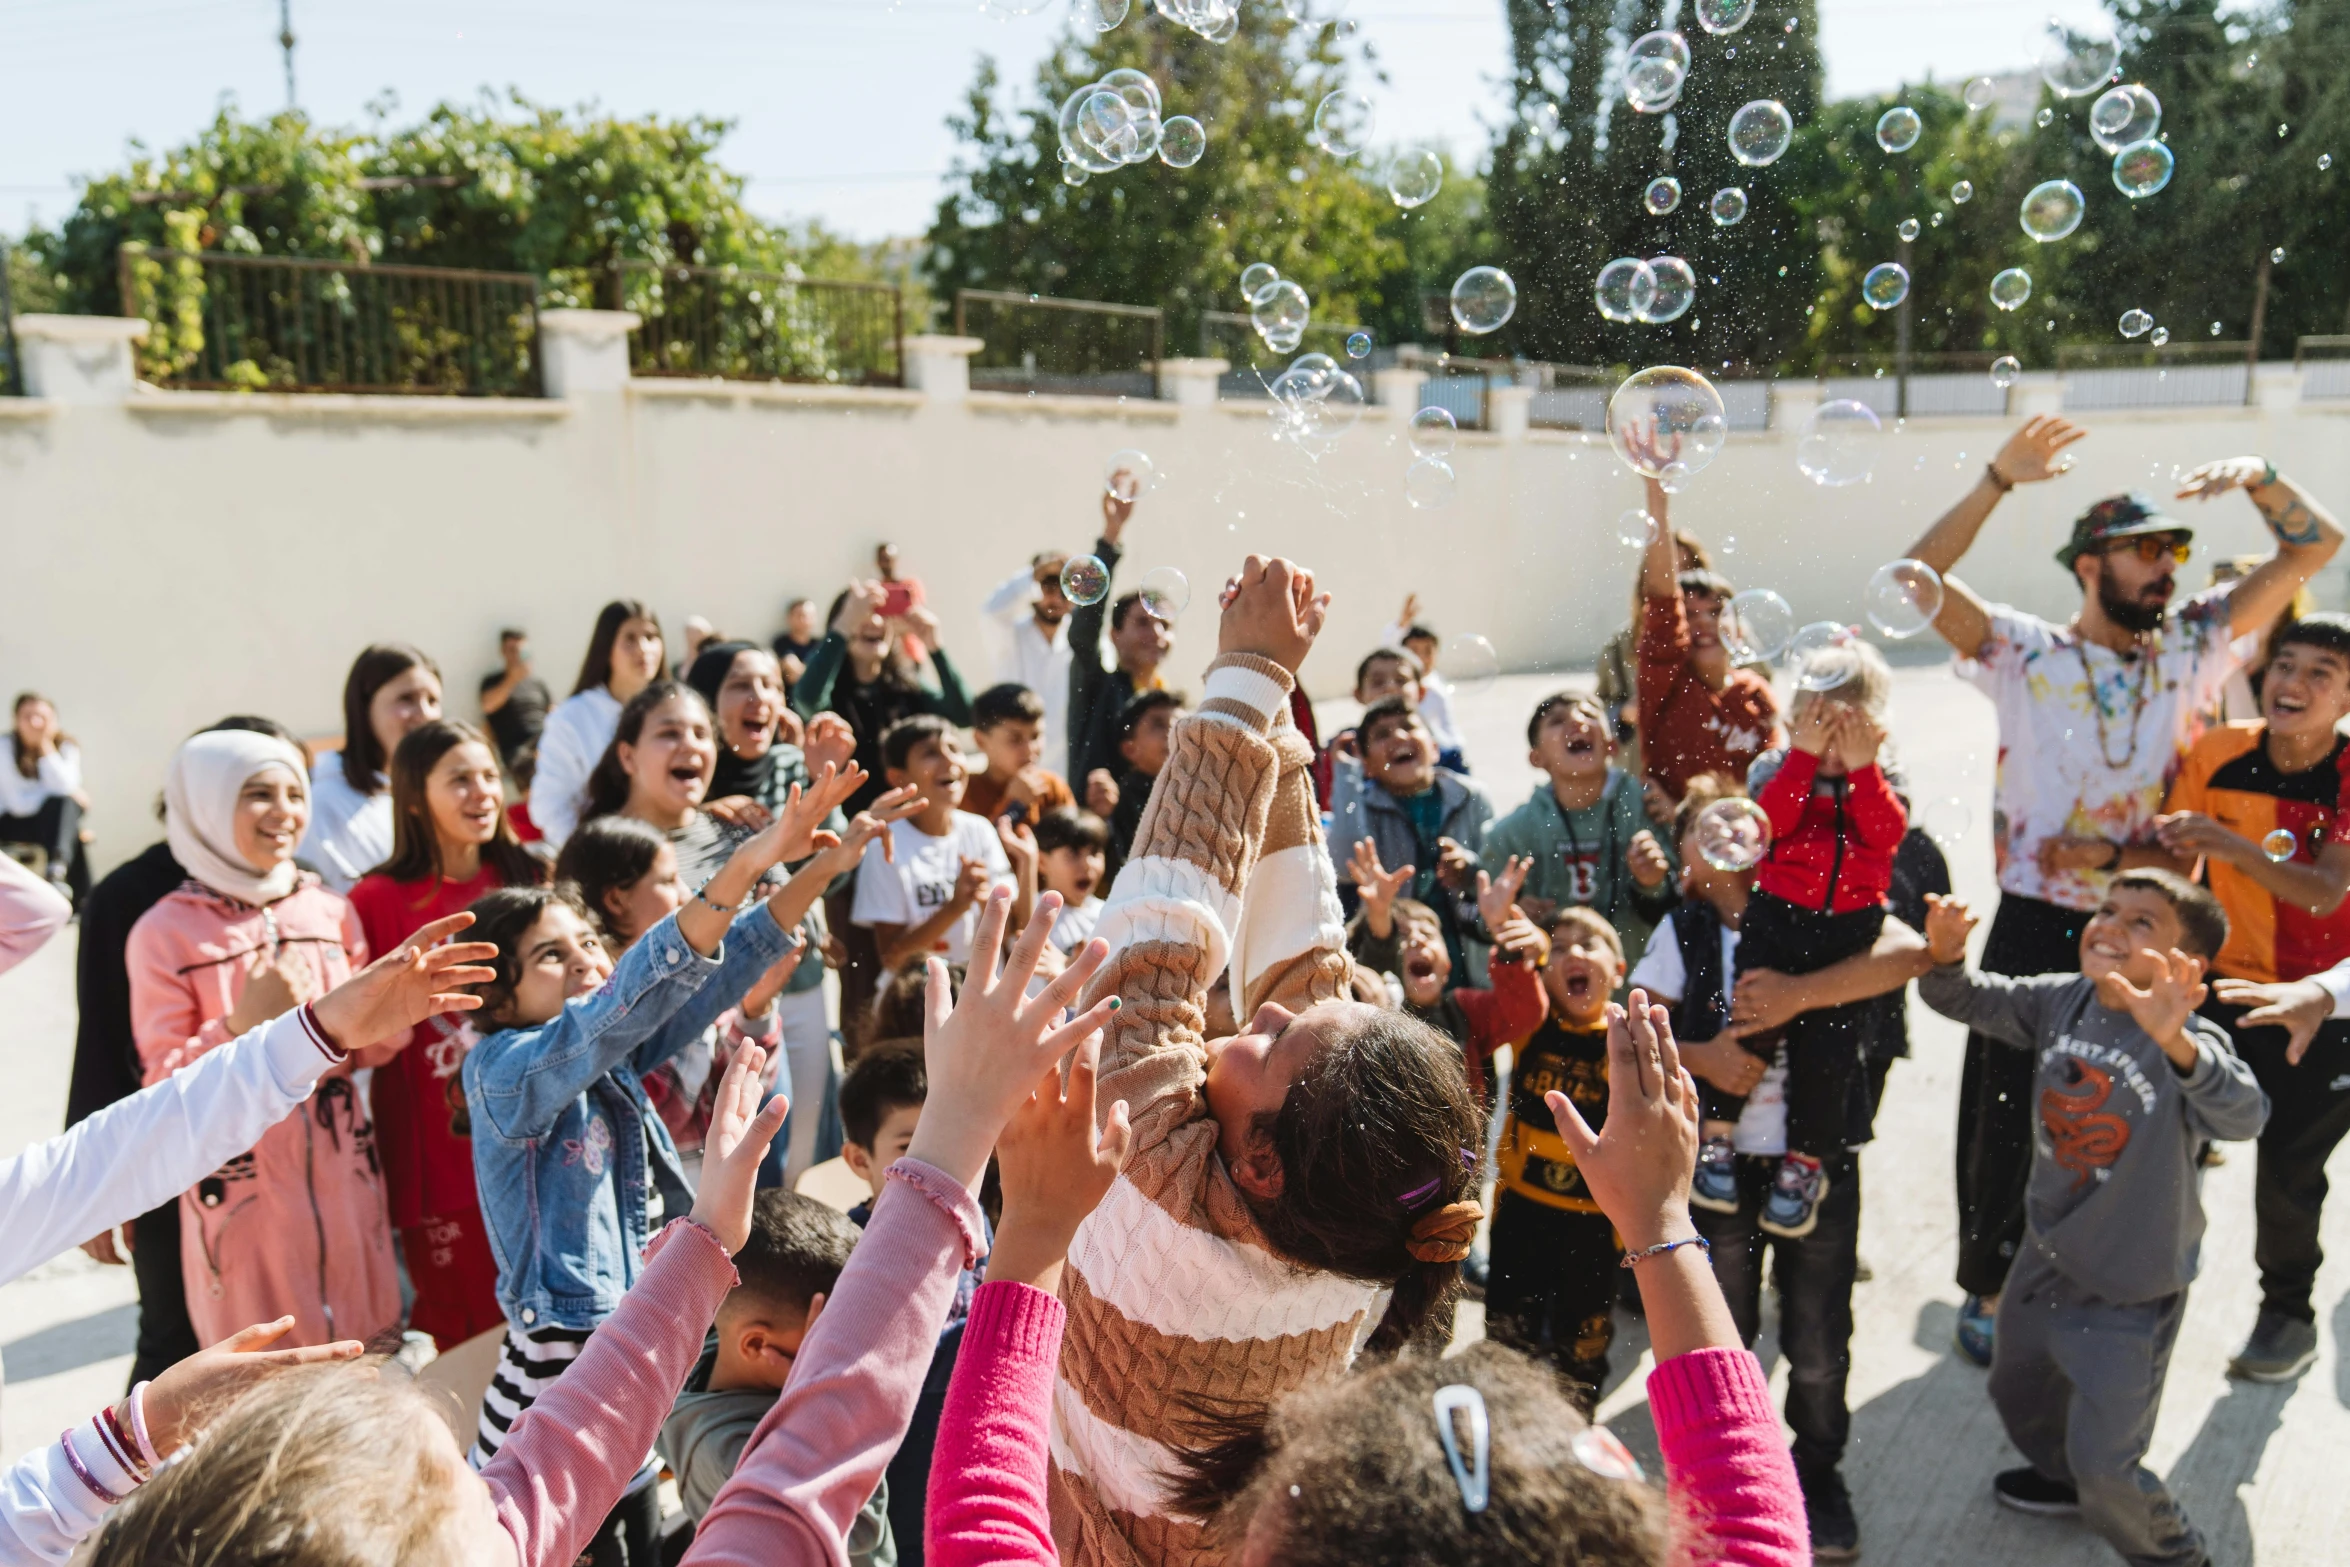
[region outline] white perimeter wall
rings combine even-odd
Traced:
[[[1196,586],[1177,661],[1194,671],[1212,651],[1214,587],[1250,549],[1302,558],[1338,596],[1333,626],[1307,676],[1316,694],[1336,693],[1408,588],[1443,633],[1483,632],[1514,670],[1585,661],[1624,621],[1633,562],[1614,521],[1641,493],[1600,437],[1547,433],[1461,436],[1453,505],[1415,513],[1402,494],[1408,455],[1389,410],[1376,407],[1318,463],[1268,439],[1263,404],[1174,404],[641,382],[548,402],[138,393],[109,404],[0,398],[0,687],[48,692],[86,751],[102,865],[144,846],[165,759],[180,736],[227,711],[262,711],[312,735],[339,729],[339,684],[353,652],[372,639],[411,639],[439,659],[462,717],[506,623],[527,625],[549,685],[567,691],[597,605],[615,594],[649,598],[674,634],[689,611],[764,639],[795,593],[826,601],[886,537],[922,579],[976,690],[992,673],[975,610],[983,593],[1038,549],[1084,549],[1096,531],[1103,462],[1121,446],[1146,449],[1165,478],[1130,527],[1125,586],[1154,564],[1180,567]],[[1796,471],[1793,438],[1811,388],[1783,389],[1776,431],[1739,436],[1675,503],[1675,519],[1716,544],[1739,585],[1777,588],[1804,618],[1856,619],[1866,578],[1970,485],[2012,420],[1925,419],[1892,433],[1871,483],[1823,491]],[[2286,382],[2262,387],[2266,408],[2096,414],[2068,479],[2020,491],[2000,508],[1961,574],[1984,594],[2060,617],[2076,602],[2071,580],[2050,561],[2071,516],[2101,493],[2133,486],[2161,492],[2175,467],[2238,452],[2264,452],[2340,511],[2350,509],[2350,403],[2301,403]],[[2266,545],[2250,505],[2233,498],[2181,511],[2217,554]]]

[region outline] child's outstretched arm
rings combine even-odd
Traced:
[[[2019,1049],[2036,1049],[2054,994],[2075,982],[2078,974],[2060,974],[2019,979],[1985,973],[1964,966],[1967,940],[1977,921],[1963,899],[1929,895],[1926,938],[1933,966],[1918,982],[1918,997],[1936,1012]]]

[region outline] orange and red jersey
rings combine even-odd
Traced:
[[[2350,740],[2338,736],[2327,758],[2302,772],[2286,773],[2271,760],[2265,746],[2266,724],[2250,720],[2209,729],[2191,748],[2166,800],[2168,811],[2197,811],[2258,844],[2280,828],[2294,835],[2293,860],[2312,864],[2336,834],[2335,824],[2350,808],[2350,769],[2343,764]],[[2350,956],[2350,900],[2325,917],[2281,902],[2238,867],[2208,858],[2207,880],[2229,916],[2230,934],[2214,968],[2220,974],[2256,982],[2294,981],[2321,971]]]

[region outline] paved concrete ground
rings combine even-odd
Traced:
[[[1917,1057],[1894,1070],[1875,1142],[1865,1156],[1862,1254],[1875,1276],[1857,1288],[1853,1378],[1854,1436],[1846,1470],[1859,1510],[1868,1561],[1917,1567],[1998,1562],[2103,1567],[2117,1559],[2073,1525],[2014,1516],[1990,1503],[1989,1477],[2016,1460],[1983,1393],[1983,1376],[1947,1350],[1959,1295],[1954,1286],[1953,1109],[1963,1035],[1952,1024],[1913,1008]],[[2203,1277],[2191,1297],[2150,1462],[2172,1482],[2211,1542],[2216,1562],[2290,1567],[2342,1559],[2350,1496],[2334,1469],[2350,1443],[2350,1202],[2336,1203],[2325,1228],[2331,1259],[2319,1278],[2322,1359],[2298,1384],[2267,1388],[2227,1381],[2221,1368],[2254,1317],[2250,1148],[2232,1148],[2205,1188],[2212,1224]],[[120,1390],[135,1320],[129,1276],[70,1253],[0,1290],[0,1346],[8,1386],[0,1407],[0,1458],[12,1459]],[[1989,705],[1937,666],[1901,669],[1894,732],[1922,796],[1962,799],[1970,819],[1951,854],[1959,890],[1989,910],[1988,796],[1994,741]],[[0,1154],[52,1133],[59,1123],[71,1057],[71,935],[0,981],[0,1063],[10,1090],[0,1101]],[[1549,679],[1513,676],[1461,701],[1469,752],[1504,809],[1522,801],[1534,779],[1524,760],[1523,716]],[[1618,1380],[1602,1411],[1637,1449],[1653,1449],[1640,1386],[1646,1367],[1639,1324],[1623,1321],[1616,1351]],[[1767,1322],[1760,1351],[1783,1394],[1785,1378]],[[1460,1326],[1478,1331],[1473,1307]]]

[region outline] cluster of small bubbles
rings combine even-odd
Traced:
[[[1986,75],[1969,80],[1963,91],[1963,102],[1969,111],[1978,111],[1990,106],[1997,94],[1997,86],[1994,80]]]
[[[1785,153],[1794,131],[1792,116],[1778,100],[1753,100],[1744,105],[1732,115],[1727,132],[1728,144],[1734,158],[1746,167],[1766,167]]]
[[[1144,574],[1138,585],[1137,590],[1142,607],[1155,618],[1163,622],[1172,622],[1188,608],[1191,600],[1191,586],[1184,573],[1172,566],[1159,566]]]
[[[2208,331],[2209,336],[2216,338],[2221,335],[2223,328],[2222,321],[2215,320],[2210,323]]]
[[[1124,21],[1130,9],[1129,0],[1082,0],[1076,9],[1095,27],[1096,31],[1105,33],[1114,29]]]
[[[1293,281],[1280,278],[1251,297],[1251,324],[1270,348],[1277,352],[1289,352],[1298,346],[1310,320],[1311,302],[1305,290]]]
[[[1107,595],[1110,579],[1108,570],[1101,560],[1091,555],[1072,556],[1065,564],[1061,574],[1061,583],[1064,594],[1074,604],[1081,606],[1097,604]]]
[[[1661,113],[1673,108],[1679,97],[1690,66],[1690,53],[1685,39],[1677,32],[1659,30],[1642,35],[1628,48],[1623,67],[1623,90],[1626,104],[1639,113]]]
[[[2134,83],[2113,87],[2098,97],[2090,108],[2089,123],[2092,137],[2100,148],[2111,154],[2130,144],[2154,138],[2160,123],[2162,110],[2157,97],[2143,85]]]
[[[1362,93],[1341,89],[1329,94],[1321,100],[1314,113],[1312,140],[1316,146],[1336,157],[1351,157],[1360,153],[1369,142],[1375,123],[1375,111],[1370,99]]]
[[[2079,226],[2085,214],[2085,199],[2079,188],[2070,181],[2059,179],[2042,182],[2027,193],[2019,210],[2020,226],[2028,236],[2041,243],[2052,243],[2070,236]]]
[[[2012,387],[2021,374],[2020,360],[2010,354],[1996,359],[1990,367],[1989,376],[1994,386],[2002,390]]]
[[[1795,615],[1785,599],[1770,589],[1749,589],[1735,595],[1724,609],[1720,630],[1733,659],[1739,663],[1774,662],[1785,652],[1796,634]]]
[[[1905,105],[1898,105],[1885,111],[1876,122],[1876,139],[1881,148],[1888,153],[1902,153],[1914,146],[1922,131],[1922,120],[1915,110]]]
[[[2276,247],[2270,253],[2270,260],[2272,264],[2281,264],[2285,258],[2285,252],[2283,247]]]
[[[1708,34],[1725,35],[1735,33],[1745,26],[1754,13],[1755,0],[1697,0],[1695,10],[1700,25]]]
[[[1604,319],[1620,323],[1644,319],[1656,295],[1656,276],[1647,262],[1627,257],[1612,260],[1602,267],[1595,282],[1594,295],[1597,308]]]
[[[2134,339],[2148,332],[2154,325],[2152,316],[2141,309],[2133,308],[2124,312],[2119,321],[2119,330],[2125,338]]]
[[[1643,193],[1643,206],[1650,214],[1660,216],[1671,213],[1679,207],[1682,193],[1680,182],[1672,176],[1659,176],[1649,182]]]
[[[1239,0],[1155,0],[1156,8],[1169,20],[1190,29],[1211,42],[1226,43],[1238,32]]]
[[[1797,467],[1813,482],[1824,487],[1844,487],[1867,480],[1872,475],[1881,442],[1882,426],[1878,415],[1864,403],[1849,399],[1837,399],[1822,403],[1812,414],[1797,445]]]
[[[1491,333],[1506,323],[1516,311],[1517,286],[1507,273],[1494,266],[1479,266],[1467,270],[1457,278],[1450,291],[1449,305],[1452,318],[1462,331],[1478,335]]]
[[[1873,266],[1864,277],[1862,284],[1862,297],[1872,308],[1881,311],[1894,309],[1908,296],[1910,279],[1907,269],[1897,263],[1885,262]]]
[[[1709,209],[1714,223],[1720,227],[1732,226],[1743,220],[1748,208],[1747,193],[1740,187],[1732,186],[1717,190],[1709,202]]]
[[[1920,634],[1931,625],[1943,605],[1944,588],[1939,574],[1927,563],[1906,557],[1883,565],[1873,574],[1864,596],[1865,610],[1872,624],[1886,636],[1900,641]]]
[[[1611,442],[1620,459],[1644,477],[1678,480],[1703,469],[1720,453],[1728,435],[1726,413],[1720,394],[1702,374],[1683,367],[1658,364],[1632,374],[1611,395],[1607,416]]]
[[[1754,870],[1768,851],[1772,836],[1768,816],[1758,804],[1743,796],[1731,796],[1714,802],[1700,812],[1691,829],[1701,857],[1716,869],[1730,874]]]
[[[1147,73],[1123,67],[1077,89],[1063,103],[1058,122],[1061,155],[1066,167],[1087,175],[1111,172],[1120,167],[1143,162],[1161,153],[1164,136],[1159,89]]]
[[[1906,242],[1916,240],[1920,231],[1920,224],[1916,218],[1906,218],[1897,225],[1897,237]]]
[[[1373,339],[1367,331],[1356,331],[1349,336],[1346,342],[1347,351],[1350,358],[1359,360],[1368,356],[1373,348]]]
[[[1938,209],[1931,215],[1930,225],[1937,228],[1941,227],[1945,220],[1945,214]]]
[[[1162,479],[1152,459],[1141,450],[1128,448],[1115,452],[1105,464],[1104,485],[1106,493],[1116,499],[1131,501],[1144,492],[1159,489]]]
[[[2280,123],[2277,128],[2277,135],[2281,140],[2288,135],[2289,127],[2286,123]]]
[[[1696,281],[1693,269],[1681,258],[1670,256],[1651,257],[1648,265],[1655,284],[1649,306],[1640,319],[1653,324],[1663,324],[1678,320],[1693,304]]]
[[[1414,461],[1406,471],[1405,490],[1407,501],[1414,510],[1437,510],[1451,503],[1456,494],[1457,478],[1455,471],[1447,461],[1437,457],[1424,457]]]
[[[1954,183],[1950,191],[1950,198],[1955,205],[1964,205],[1972,200],[1974,193],[1974,188],[1970,180],[1962,178]]]
[[[2170,334],[2167,328],[2158,326],[2154,330],[2149,339],[2152,346],[2159,348],[2167,345],[2170,340]]]
[[[2123,146],[2115,155],[2112,166],[2112,179],[2117,189],[2130,199],[2139,199],[2158,193],[2168,185],[2174,172],[2175,159],[2167,145],[2161,141],[2149,139]]]
[[[1408,439],[1415,454],[1424,457],[1449,457],[1455,448],[1457,440],[1457,420],[1447,408],[1429,405],[1418,410],[1409,422]]]
[[[2043,106],[2035,113],[2035,123],[2037,127],[2045,129],[2053,123],[2055,116],[2053,107]]]
[[[1408,210],[1417,208],[1433,198],[1441,188],[1443,176],[1442,159],[1434,152],[1425,148],[1398,152],[1388,171],[1387,190],[1398,207]]]
[[[2112,77],[2119,58],[2120,44],[2111,31],[2094,27],[2076,27],[2051,19],[2039,61],[2040,74],[2049,87],[2064,98],[2081,97],[2096,91]]]
[[[1366,400],[1361,383],[1326,354],[1310,353],[1302,356],[1273,380],[1269,387],[1274,439],[1293,443],[1315,456],[1358,423]]]
[[[1989,285],[1989,295],[1995,306],[2004,311],[2016,311],[2031,298],[2033,284],[2030,274],[2021,268],[2007,268],[1996,274]]]

